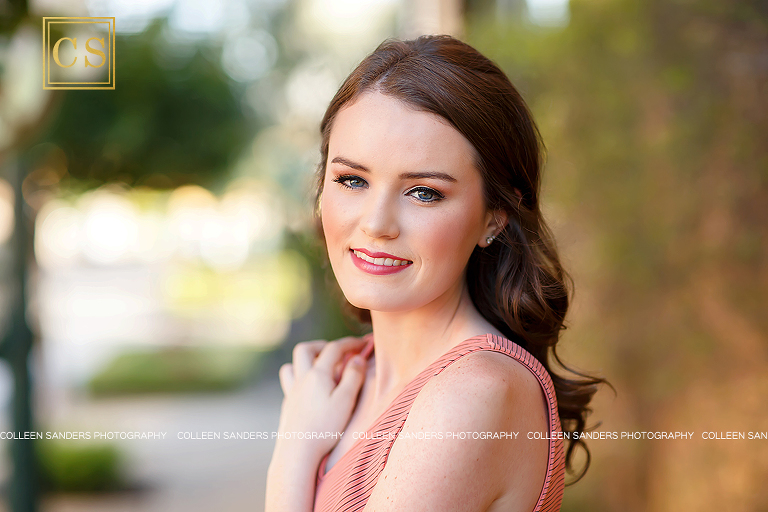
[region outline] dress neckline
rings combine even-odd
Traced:
[[[491,332],[486,334],[479,335],[468,338],[453,347],[440,356],[405,385],[401,391],[365,432],[365,436],[355,441],[350,447],[334,464],[330,469],[326,470],[326,464],[331,452],[325,455],[321,461],[318,471],[318,481],[323,480],[351,454],[354,453],[358,445],[366,441],[380,423],[385,419],[392,408],[400,399],[403,394],[408,391],[413,382],[417,380],[427,371],[438,363],[444,358],[459,347],[470,342],[483,338],[490,341],[492,336]],[[373,352],[373,333],[369,333],[363,337],[370,337],[361,354],[362,353],[368,360]]]

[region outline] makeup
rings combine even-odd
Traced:
[[[350,249],[350,256],[356,267],[367,273],[374,275],[388,275],[400,272],[407,269],[412,263],[412,262],[387,253],[379,252],[373,252],[360,248]]]

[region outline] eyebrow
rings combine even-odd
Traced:
[[[434,171],[423,171],[421,172],[411,172],[401,173],[399,176],[400,179],[437,179],[453,183],[457,182],[456,178],[446,173]],[[370,173],[369,169],[362,165],[351,161],[341,156],[337,156],[332,159],[331,163],[338,163],[343,165],[363,172]]]

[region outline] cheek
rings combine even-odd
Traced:
[[[422,253],[425,262],[436,264],[433,268],[464,266],[477,243],[479,222],[473,214],[467,215],[468,208],[456,208],[455,210],[447,211],[436,214],[428,219],[423,219],[417,224],[413,223],[410,230],[423,249]]]
[[[350,222],[350,212],[346,211],[336,196],[333,190],[329,190],[326,188],[321,199],[321,222],[327,245],[331,256],[340,238],[347,229]]]

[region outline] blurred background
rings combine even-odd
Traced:
[[[768,285],[768,6],[763,0],[205,0],[0,0],[0,432],[167,432],[166,440],[44,440],[34,443],[0,439],[0,510],[90,511],[261,510],[272,441],[178,439],[207,433],[276,431],[281,397],[276,371],[299,340],[336,338],[357,329],[340,314],[311,226],[313,172],[318,161],[319,121],[333,93],[353,67],[384,38],[446,32],[462,38],[499,63],[530,103],[548,148],[543,198],[545,212],[577,289],[559,354],[566,362],[609,379],[618,393],[605,388],[597,395],[590,421],[604,431],[695,431],[694,440],[592,440],[592,466],[580,483],[566,489],[562,511],[768,511],[768,440],[701,440],[701,432],[768,432],[768,316],[765,311]],[[41,80],[42,16],[108,16],[116,18],[116,89],[107,91],[43,90]]]

